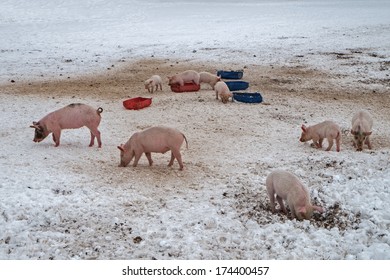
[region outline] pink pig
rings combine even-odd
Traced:
[[[161,91],[162,89],[162,80],[160,76],[158,75],[154,75],[150,77],[152,78],[147,79],[144,83],[145,89],[147,89],[149,93],[153,93],[155,89],[157,91],[159,87]]]
[[[333,145],[333,140],[336,139],[336,149],[338,153],[340,150],[341,132],[339,126],[335,123],[331,121],[325,121],[318,124],[311,126],[307,127],[304,125],[301,126],[302,132],[300,139],[301,142],[305,142],[308,141],[313,140],[313,144],[318,148],[322,148],[322,142],[325,137],[328,141],[328,146],[326,151],[330,151]]]
[[[40,142],[46,138],[51,133],[56,146],[57,148],[60,144],[61,129],[75,129],[85,126],[90,129],[90,133],[91,137],[89,147],[93,146],[95,137],[97,138],[99,149],[102,144],[101,142],[100,133],[98,129],[101,119],[102,108],[94,109],[93,107],[83,104],[77,103],[75,104],[71,104],[65,107],[50,113],[37,122],[34,121],[30,127],[35,129],[35,136],[33,140],[35,142]]]
[[[227,103],[230,97],[231,99],[233,95],[230,91],[227,85],[224,81],[218,81],[215,85],[214,89],[216,94],[216,99],[218,99],[218,95],[220,97],[222,102],[225,103]]]
[[[150,167],[153,163],[151,156],[151,152],[160,153],[164,153],[170,150],[171,152],[171,158],[168,166],[172,166],[175,158],[176,158],[180,166],[180,170],[183,170],[183,166],[180,148],[185,139],[188,149],[188,143],[186,138],[183,133],[175,129],[167,127],[158,126],[152,127],[142,131],[134,133],[127,142],[125,145],[121,144],[118,148],[120,151],[120,166],[125,167],[130,163],[133,157],[135,157],[133,167],[136,167],[141,156],[144,152],[149,162]]]
[[[214,89],[216,83],[221,80],[221,77],[214,75],[208,72],[201,72],[199,73],[200,77],[200,83],[207,83]]]
[[[367,144],[368,148],[372,150],[372,146],[370,140],[370,136],[372,132],[373,121],[371,116],[370,113],[364,110],[360,110],[353,116],[352,121],[352,126],[351,133],[354,137],[353,140],[354,146],[357,150],[358,151],[362,151],[363,149],[363,143]]]
[[[199,85],[200,77],[199,73],[193,70],[188,70],[178,74],[177,74],[173,76],[168,76],[169,81],[168,84],[171,85],[178,84],[183,87],[184,83],[194,83],[197,85]]]
[[[266,187],[270,201],[271,205],[271,209],[274,214],[275,210],[275,196],[280,206],[282,211],[287,215],[287,211],[284,205],[283,200],[287,201],[293,220],[295,217],[299,220],[306,219],[311,219],[313,211],[324,212],[322,207],[312,205],[310,202],[309,192],[295,175],[289,172],[282,170],[275,170],[268,175],[266,179]]]

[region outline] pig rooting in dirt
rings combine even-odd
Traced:
[[[309,219],[312,217],[313,211],[317,211],[321,213],[324,211],[322,207],[312,205],[310,201],[309,192],[303,185],[299,179],[293,174],[287,171],[281,170],[275,170],[268,175],[266,179],[266,187],[268,195],[270,199],[271,209],[274,214],[275,212],[275,198],[279,204],[282,211],[287,215],[287,211],[284,205],[283,199],[285,200],[291,212],[292,218],[296,218],[299,220],[305,219]]]
[[[215,84],[214,89],[216,94],[216,98],[217,100],[219,96],[221,99],[222,103],[226,104],[229,100],[229,98],[231,98],[233,102],[233,95],[230,91],[227,85],[224,81],[219,81]]]
[[[94,139],[97,138],[99,149],[102,145],[101,141],[100,132],[98,129],[101,119],[102,108],[94,109],[93,107],[83,104],[77,103],[75,104],[71,104],[65,107],[52,112],[47,115],[37,122],[34,121],[30,127],[35,129],[35,133],[33,141],[38,143],[43,140],[51,133],[56,146],[57,148],[60,144],[61,129],[74,129],[86,126],[90,131],[90,147],[94,145]]]
[[[360,110],[353,116],[352,121],[352,126],[351,133],[353,136],[353,140],[354,146],[358,152],[363,150],[363,145],[366,144],[370,150],[372,148],[370,140],[370,136],[372,132],[373,121],[371,116],[370,113],[364,110]]]
[[[336,149],[338,153],[340,150],[341,135],[341,131],[338,125],[332,121],[325,121],[318,124],[308,127],[303,124],[301,127],[302,131],[300,139],[301,142],[305,142],[313,140],[313,145],[317,148],[322,148],[322,144],[324,139],[326,138],[328,142],[328,146],[326,151],[330,151],[333,145],[334,139],[336,142]]]
[[[180,151],[181,146],[185,140],[188,149],[188,143],[184,134],[173,128],[159,126],[152,127],[139,132],[135,132],[126,143],[118,146],[120,153],[120,167],[126,167],[134,157],[133,167],[136,167],[141,156],[144,152],[151,167],[153,163],[151,156],[151,153],[166,153],[167,151],[171,151],[171,158],[168,166],[172,166],[175,159],[179,162],[180,170],[183,170],[183,166],[182,157]]]
[[[157,91],[159,87],[161,91],[162,89],[162,80],[160,76],[158,75],[154,75],[152,76],[144,82],[145,89],[147,89],[149,93],[153,93],[155,89]]]

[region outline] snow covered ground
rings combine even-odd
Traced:
[[[0,89],[2,125],[0,129],[0,259],[320,259],[390,259],[390,191],[390,100],[390,1],[339,1],[229,1],[162,1],[92,1],[42,1],[1,0],[0,5]],[[164,91],[149,95],[143,87],[143,80],[154,74],[165,76],[192,68],[196,70],[244,69],[244,79],[250,83],[252,91],[260,91],[268,105],[252,105],[235,102],[224,105],[215,99],[213,91],[206,84],[199,93],[173,94],[165,84]],[[138,167],[118,168],[119,152],[116,146],[126,141],[132,133],[153,125],[173,126],[185,133],[190,147],[182,150],[185,169],[179,172],[177,164],[168,169],[169,155],[153,155],[155,166],[149,167],[144,156]],[[28,125],[54,110],[77,101],[104,108],[101,126],[103,148],[88,148],[89,132],[85,129],[63,131],[61,146],[55,149],[50,137],[38,145],[32,141],[33,131]],[[311,221],[296,221],[270,211],[264,183],[266,176],[277,167],[294,172],[309,187],[313,202],[326,208],[325,214],[315,215]],[[320,151],[298,141],[301,123],[313,124],[331,118],[343,128],[341,153]],[[362,108],[368,109],[374,117],[373,149],[357,153],[351,145],[350,121],[354,112]],[[153,106],[139,111],[125,111],[121,103],[125,98],[139,96],[153,96]]]

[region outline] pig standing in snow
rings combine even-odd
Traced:
[[[51,133],[56,146],[57,148],[60,144],[61,129],[75,129],[85,126],[90,129],[90,133],[91,137],[89,147],[93,146],[95,137],[97,138],[99,149],[102,144],[101,142],[100,133],[98,129],[101,119],[102,108],[94,109],[93,107],[83,104],[77,103],[75,104],[71,104],[65,107],[50,113],[37,122],[34,122],[30,127],[35,129],[35,136],[33,140],[35,142],[40,142],[46,138]]]
[[[178,74],[177,74],[173,76],[168,76],[169,82],[167,83],[171,86],[172,85],[178,84],[183,87],[184,83],[194,83],[197,85],[199,85],[200,77],[199,73],[193,70],[188,70]]]
[[[352,121],[352,127],[351,132],[354,137],[353,140],[354,146],[357,150],[358,151],[362,151],[363,149],[363,143],[367,144],[368,148],[370,149],[372,148],[369,137],[372,133],[372,131],[373,121],[371,116],[370,113],[364,110],[360,110],[353,116]]]
[[[155,126],[142,131],[134,133],[127,142],[125,145],[121,144],[118,148],[120,151],[120,166],[125,167],[130,163],[133,157],[135,157],[133,167],[136,167],[141,156],[144,152],[149,162],[150,167],[153,163],[151,156],[151,152],[160,153],[164,153],[171,150],[171,158],[168,166],[172,166],[175,158],[176,158],[180,166],[180,170],[183,170],[183,166],[180,148],[185,139],[188,148],[187,140],[183,133],[175,129],[167,127]]]
[[[268,175],[266,179],[266,188],[270,199],[271,209],[274,214],[275,210],[275,195],[282,211],[287,215],[287,211],[282,200],[286,201],[290,209],[293,220],[295,217],[299,220],[306,219],[310,219],[312,215],[313,211],[323,212],[323,208],[311,204],[308,190],[306,189],[297,177],[293,174],[289,172],[282,170],[275,170]]]
[[[333,140],[336,139],[336,149],[338,153],[340,150],[341,132],[339,126],[335,123],[331,121],[325,121],[318,124],[311,126],[307,127],[304,125],[301,126],[302,132],[300,139],[301,142],[305,142],[308,141],[313,140],[313,144],[318,148],[322,148],[322,142],[325,137],[328,141],[328,146],[326,151],[330,151],[333,145]]]
[[[153,93],[155,89],[157,91],[159,87],[161,91],[162,89],[162,80],[160,76],[158,75],[153,75],[152,77],[148,79],[144,82],[145,88],[146,89],[147,89],[149,93]]]
[[[233,95],[230,91],[227,85],[224,81],[218,81],[215,85],[214,89],[216,93],[216,99],[218,99],[218,95],[221,99],[221,100],[223,103],[227,103],[230,97],[231,99]]]
[[[208,72],[201,72],[199,73],[200,77],[200,83],[207,83],[214,89],[216,83],[221,80],[221,77],[214,75]]]

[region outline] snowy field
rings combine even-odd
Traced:
[[[134,259],[187,260],[222,259],[333,260],[390,259],[390,101],[390,1],[316,1],[312,0],[280,1],[234,1],[228,0],[192,1],[156,0],[150,1],[0,0],[0,89],[2,125],[0,129],[0,260]],[[167,76],[189,69],[214,72],[219,69],[244,69],[244,81],[251,83],[249,90],[262,92],[265,104],[221,103],[207,84],[197,93],[172,93],[167,84]],[[144,156],[137,167],[120,168],[118,145],[125,142],[134,132],[155,125],[165,125],[177,128],[187,136],[189,148],[182,147],[184,170],[179,172],[177,163],[167,168],[169,154],[153,154],[154,165],[150,168]],[[29,126],[53,110],[78,102],[104,108],[101,125],[103,148],[89,147],[89,132],[86,128],[63,131],[60,146],[55,148],[50,136],[39,144],[32,142],[33,130]],[[265,177],[277,167],[294,172],[309,189],[313,203],[325,207],[325,213],[316,215],[309,221],[296,221],[280,213],[272,214],[265,188]],[[330,118],[340,125],[343,134],[341,152],[319,150],[299,141],[301,124],[311,125]],[[354,151],[350,133],[352,115],[363,107],[373,115],[372,150]],[[135,96],[153,97],[152,106],[138,111],[124,110],[122,100]],[[164,90],[150,95],[144,88],[143,81],[155,73],[164,79]]]

